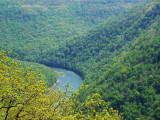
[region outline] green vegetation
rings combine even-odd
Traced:
[[[80,91],[78,100],[82,103],[87,102],[87,96],[93,96],[97,93],[101,95],[103,100],[108,103],[112,108],[120,111],[121,116],[128,120],[143,119],[152,120],[156,120],[160,119],[160,39],[160,4],[159,0],[150,1],[142,0],[91,0],[90,1],[80,0],[65,1],[59,0],[52,0],[26,1],[25,0],[18,2],[8,0],[8,2],[1,2],[3,7],[0,7],[1,11],[0,18],[2,21],[0,24],[0,47],[6,47],[14,50],[12,57],[18,56],[21,60],[25,60],[35,62],[49,66],[60,67],[73,70],[79,74],[84,78],[84,84],[89,85],[89,88],[85,90],[85,92]],[[11,5],[10,9],[5,9],[8,5]],[[17,5],[22,7],[12,7]],[[47,70],[48,72],[48,68],[43,68]],[[48,83],[50,80],[46,79]],[[27,7],[24,5],[30,5]],[[49,82],[48,85],[52,85]]]
[[[58,90],[58,92],[54,91],[50,93],[48,88],[45,85],[44,79],[42,78],[40,73],[37,73],[31,70],[31,68],[27,67],[26,68],[22,67],[17,64],[17,60],[12,59],[7,56],[5,51],[0,51],[0,107],[0,118],[6,120],[17,119],[15,120],[28,119],[35,119],[37,120],[42,119],[59,120],[63,119],[66,120],[70,119],[74,120],[78,119],[81,120],[88,119],[92,120],[97,119],[107,119],[120,120],[122,116],[119,116],[117,111],[112,108],[108,109],[104,100],[102,100],[100,94],[95,94],[91,97],[88,97],[86,101],[82,103],[79,102],[79,95],[80,91],[83,92],[86,90],[87,86],[82,85],[80,89],[74,95],[72,90],[69,90],[72,93],[69,98],[67,94],[68,93],[68,85],[66,85],[66,91]]]
[[[58,79],[58,75],[57,72],[56,72],[51,68],[42,64],[35,63],[31,62],[24,61],[20,61],[18,62],[22,63],[24,67],[31,67],[33,71],[37,72],[41,72],[41,73],[45,78],[46,83],[47,87],[51,87],[57,80]]]
[[[54,56],[46,62],[44,58],[44,63],[50,63],[51,66],[55,62],[63,67],[72,69],[83,74],[84,79],[84,83],[90,86],[86,93],[81,96],[83,102],[86,98],[85,94],[88,95],[95,93],[100,93],[105,101],[109,102],[112,107],[120,111],[122,116],[126,119],[159,119],[159,102],[160,98],[159,91],[159,76],[160,72],[159,68],[160,52],[159,24],[160,14],[160,3],[156,3],[137,9],[133,9],[134,13],[130,13],[125,16],[118,18],[109,20],[105,23],[96,27],[85,34],[67,41],[65,45],[60,47],[59,50],[55,51],[52,50],[49,54],[49,56]]]
[[[19,56],[19,59],[29,61],[36,62],[40,63],[41,59],[49,59],[44,56],[53,50],[51,49],[55,50],[59,49],[59,46],[63,46],[65,40],[75,36],[81,34],[85,32],[92,27],[106,20],[110,17],[116,16],[124,11],[128,8],[131,8],[136,5],[142,3],[141,0],[134,1],[134,0],[127,1],[121,0],[117,1],[117,0],[113,1],[103,0],[103,2],[100,0],[93,0],[89,1],[81,0],[71,0],[73,1],[65,0],[29,0],[31,1],[23,0],[19,1],[15,0],[6,0],[4,1],[0,1],[0,21],[1,19],[0,26],[0,40],[1,48],[9,48],[13,50],[13,57]]]

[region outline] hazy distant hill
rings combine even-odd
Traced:
[[[73,36],[81,34],[85,32],[90,28],[106,20],[110,17],[116,16],[127,9],[144,2],[140,0],[136,2],[133,0],[129,1],[119,0],[114,0],[110,1],[106,0],[65,0],[23,0],[19,1],[15,0],[5,0],[0,2],[0,20],[1,18],[0,27],[0,47],[5,47],[10,48],[14,50],[14,54],[19,55],[20,59],[31,61],[36,61],[35,59],[41,55],[45,53],[45,54],[53,48],[58,48],[60,43],[64,44],[63,43],[65,39]]]

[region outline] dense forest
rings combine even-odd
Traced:
[[[89,1],[81,0],[46,0],[48,1],[40,0],[29,0],[31,1],[23,0],[19,1],[15,0],[6,0],[4,1],[0,1],[0,20],[1,18],[0,27],[0,39],[2,48],[6,47],[14,50],[13,55],[15,57],[18,55],[21,60],[25,60],[35,62],[39,62],[38,60],[42,58],[46,54],[51,51],[51,49],[57,50],[61,44],[65,44],[66,39],[78,35],[83,34],[91,28],[104,21],[111,17],[114,17],[138,4],[140,4],[144,1],[138,0],[136,2],[133,0],[126,1],[122,0],[121,1],[113,0],[115,1],[101,0],[93,0]]]
[[[9,48],[13,50],[13,54],[9,55],[13,58],[17,57],[24,66],[32,65],[32,69],[37,72],[37,68],[41,70],[43,75],[46,77],[47,86],[50,87],[56,81],[57,76],[52,69],[45,66],[66,68],[72,70],[82,76],[84,80],[84,84],[89,86],[84,92],[80,90],[79,93],[78,102],[85,103],[88,97],[96,94],[100,95],[105,102],[112,108],[118,110],[123,118],[127,120],[143,119],[152,120],[156,120],[160,119],[160,4],[159,0],[152,1],[148,0],[88,0],[47,0],[29,1],[23,0],[18,2],[15,0],[11,1],[8,0],[0,2],[1,9],[0,16],[1,21],[0,26],[0,48]],[[82,110],[83,104],[80,108],[83,114],[86,112]],[[102,115],[103,108],[99,111],[101,116]],[[96,119],[94,114],[91,118]]]
[[[12,59],[8,56],[11,52],[1,50],[0,53],[0,94],[0,120],[20,120],[24,119],[26,120],[30,119],[43,120],[47,119],[54,120],[74,120],[79,119],[81,120],[88,119],[92,120],[97,119],[107,119],[120,120],[122,117],[119,115],[117,110],[113,110],[113,108],[109,108],[105,101],[101,99],[101,96],[97,93],[91,96],[89,96],[85,102],[80,102],[79,98],[80,92],[84,92],[88,87],[82,84],[80,88],[74,95],[72,88],[71,90],[68,83],[65,87],[67,89],[63,92],[60,88],[56,93],[56,91],[52,91],[46,87],[44,79],[41,73],[33,71],[31,67],[23,67],[16,59]],[[70,93],[70,96],[67,94]]]
[[[57,73],[51,68],[42,64],[35,63],[31,62],[23,61],[18,61],[18,63],[19,63],[25,68],[26,67],[30,67],[32,71],[33,70],[35,72],[40,72],[44,77],[46,82],[46,86],[49,87],[50,87],[57,81],[58,77]]]
[[[49,65],[52,65],[55,61],[63,67],[70,68],[79,72],[84,76],[85,80],[84,79],[85,84],[89,85],[90,87],[86,93],[88,95],[96,92],[100,93],[105,101],[110,102],[110,105],[114,108],[120,110],[120,111],[125,119],[159,119],[159,115],[160,97],[159,93],[160,73],[159,67],[160,53],[160,35],[159,37],[160,30],[159,26],[160,22],[160,11],[160,3],[156,4],[153,4],[143,8],[135,9],[134,10],[133,14],[127,15],[122,18],[113,19],[103,24],[98,26],[87,33],[81,36],[72,38],[72,41],[67,41],[65,46],[60,47],[58,51],[52,51],[48,56],[53,56],[51,62]],[[85,94],[81,95],[85,98]]]

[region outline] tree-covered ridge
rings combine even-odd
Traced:
[[[118,109],[122,112],[122,116],[127,119],[134,119],[138,118],[143,119],[160,119],[159,113],[160,113],[159,109],[160,107],[160,96],[159,92],[160,84],[160,63],[160,39],[159,35],[160,31],[159,27],[155,29],[152,28],[149,30],[133,43],[129,49],[125,51],[118,57],[113,60],[113,64],[108,64],[104,66],[105,70],[103,74],[96,82],[92,87],[91,90],[92,90],[101,94],[104,99],[109,102],[111,102],[111,106],[114,106],[114,108]],[[159,24],[155,24],[155,26],[159,26]]]
[[[46,86],[49,87],[50,87],[56,82],[58,78],[58,74],[50,67],[46,66],[42,64],[32,62],[22,61],[18,60],[17,62],[19,67],[20,65],[22,68],[25,67],[23,68],[30,67],[31,70],[37,73],[38,72],[39,74],[39,71],[42,75],[43,76],[45,77]],[[5,48],[6,51],[10,51],[11,54],[9,55],[10,57],[13,53],[13,51],[9,49],[7,49]],[[2,49],[1,47],[0,50]]]
[[[105,23],[100,25],[93,29],[92,29],[88,32],[87,33],[77,37],[73,37],[73,38],[66,41],[65,45],[61,45],[58,50],[53,49],[46,54],[45,55],[42,59],[44,60],[42,60],[44,64],[53,65],[58,65],[62,67],[76,69],[74,70],[79,70],[88,73],[89,71],[87,70],[97,70],[95,69],[93,64],[100,67],[109,62],[111,62],[111,59],[119,54],[128,47],[129,47],[136,38],[137,37],[143,33],[150,25],[159,19],[159,4],[155,5],[154,4],[150,4],[150,5],[141,8],[137,7],[133,9],[128,13],[118,17],[114,19],[110,19],[105,22]]]
[[[72,36],[78,35],[85,32],[90,28],[106,20],[110,17],[116,16],[121,13],[128,8],[132,8],[134,6],[143,3],[139,0],[136,4],[133,0],[130,2],[122,0],[118,1],[115,0],[111,1],[106,0],[102,2],[101,0],[93,0],[89,2],[82,0],[29,0],[31,1],[23,0],[22,1],[16,0],[6,0],[4,1],[0,1],[0,20],[1,18],[0,27],[0,46],[10,48],[14,50],[14,56],[19,55],[21,60],[34,61],[38,62],[38,59],[44,58],[44,54],[46,54],[52,49],[58,49],[60,43],[64,43],[64,41]],[[106,2],[107,4],[102,3]]]
[[[160,119],[159,112],[160,114],[159,107],[160,107],[159,100],[160,99],[159,92],[159,77],[160,73],[159,69],[160,51],[160,39],[159,35],[160,31],[159,27],[160,25],[159,18],[160,20],[160,3],[156,2],[145,7],[141,9],[137,9],[129,14],[118,19],[112,19],[101,25],[91,30],[87,33],[78,37],[74,37],[71,41],[67,41],[65,45],[60,47],[58,51],[53,51],[47,54],[50,56],[54,56],[49,60],[44,58],[43,62],[49,65],[54,65],[54,63],[61,65],[62,67],[71,68],[76,71],[83,73],[85,79],[84,82],[90,86],[88,90],[80,97],[85,98],[85,95],[91,94],[97,92],[101,94],[105,101],[110,102],[112,107],[119,110],[125,119]]]
[[[74,95],[72,90],[69,90],[71,93],[70,97],[67,95],[68,91],[68,85],[66,85],[66,91],[57,90],[59,91],[57,92],[54,91],[50,93],[50,91],[45,85],[44,79],[42,78],[40,73],[33,72],[30,67],[24,68],[19,66],[16,60],[10,58],[6,55],[10,53],[4,51],[0,51],[0,94],[0,118],[2,119],[9,120],[14,119],[18,120],[25,119],[33,119],[38,120],[42,119],[59,120],[63,119],[66,120],[70,119],[75,120],[79,119],[81,120],[88,119],[86,120],[102,119],[109,120],[111,119],[116,120],[120,120],[121,116],[118,115],[118,111],[111,108],[109,109],[104,100],[102,100],[100,94],[95,94],[91,97],[88,97],[84,103],[79,103],[79,96],[80,92],[85,92],[87,86],[82,85],[80,89]]]
[[[23,64],[24,67],[28,67],[27,66],[31,67],[33,71],[37,72],[41,72],[41,73],[45,78],[45,80],[47,87],[51,87],[55,82],[56,84],[56,82],[58,78],[58,74],[51,68],[42,64],[35,63],[31,62],[23,61],[18,61]]]

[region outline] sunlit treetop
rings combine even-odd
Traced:
[[[35,119],[42,120],[46,119],[55,120],[74,120],[78,119],[93,120],[97,119],[100,120],[120,120],[122,116],[119,116],[118,111],[108,107],[104,101],[99,94],[95,94],[91,97],[89,96],[83,104],[79,100],[79,95],[81,91],[85,91],[88,86],[82,85],[79,90],[74,93],[69,87],[69,83],[65,87],[65,92],[58,88],[58,92],[53,91],[51,92],[45,85],[44,79],[40,73],[35,73],[30,67],[23,68],[18,64],[16,59],[12,59],[7,55],[11,52],[1,50],[0,53],[0,110],[0,118],[7,120],[13,119],[17,120],[24,119]],[[68,96],[68,92],[70,92],[70,96]]]

